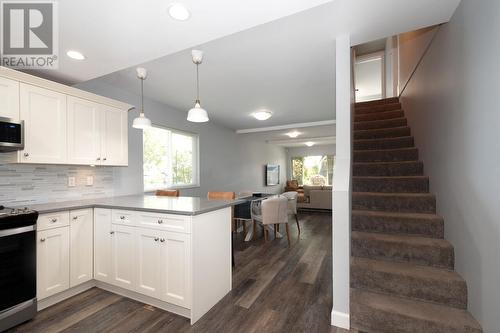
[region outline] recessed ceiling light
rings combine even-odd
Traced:
[[[169,6],[168,11],[169,14],[173,19],[181,21],[184,21],[190,18],[190,13],[188,9],[182,4],[176,3],[174,3]]]
[[[73,50],[70,50],[66,52],[67,56],[75,60],[85,60],[86,58],[83,54],[77,51]]]
[[[296,138],[300,135],[303,134],[297,131],[291,131],[293,132],[289,132],[285,134],[291,138]]]
[[[309,147],[311,147],[315,145],[315,143],[313,142],[306,142],[305,145]]]
[[[262,110],[255,112],[251,115],[258,120],[263,121],[268,119],[272,117],[272,112],[267,110]]]

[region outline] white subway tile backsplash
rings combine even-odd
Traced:
[[[8,164],[11,159],[10,154],[0,154],[0,205],[13,206],[53,202],[58,202],[71,200],[96,198],[113,196],[113,185],[114,180],[113,175],[113,168],[107,167],[74,166],[62,165],[38,165],[16,164]],[[76,177],[76,187],[68,187],[68,176]],[[93,176],[94,179],[93,186],[86,186],[87,176]]]

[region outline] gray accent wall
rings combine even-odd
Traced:
[[[200,187],[181,189],[181,195],[190,196],[206,196],[207,191],[252,191],[272,193],[281,193],[286,179],[286,153],[284,148],[266,143],[256,138],[238,135],[233,130],[217,125],[213,119],[208,123],[199,124],[191,123],[186,120],[187,111],[180,111],[161,103],[146,98],[145,103],[145,110],[147,117],[151,119],[153,124],[199,134],[200,150]],[[138,114],[138,110],[129,112],[129,167],[114,168],[114,195],[138,194],[143,192],[143,162],[142,131],[131,128],[132,121]],[[78,88],[138,106],[140,101],[139,96],[117,88],[97,79],[81,84],[77,84]],[[265,187],[265,165],[268,163],[281,165],[281,184],[277,186]]]
[[[437,194],[437,213],[445,217],[445,237],[455,246],[456,269],[468,282],[469,309],[481,324],[485,332],[499,332],[500,287],[500,203],[500,159],[499,142],[500,114],[498,98],[500,71],[499,61],[500,47],[500,6],[499,0],[463,0],[449,23],[442,26],[430,49],[401,98],[425,166],[425,171],[430,177],[431,191]]]

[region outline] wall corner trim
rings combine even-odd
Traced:
[[[337,327],[349,330],[350,328],[350,315],[347,313],[339,312],[332,309],[331,316],[331,325]]]

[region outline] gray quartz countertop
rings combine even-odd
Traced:
[[[71,210],[89,208],[102,208],[132,210],[183,215],[198,215],[212,211],[236,205],[245,202],[241,199],[233,200],[208,200],[207,198],[193,197],[165,197],[150,195],[131,195],[115,197],[58,202],[42,204],[28,205],[27,208],[38,211],[41,214],[67,210]]]

